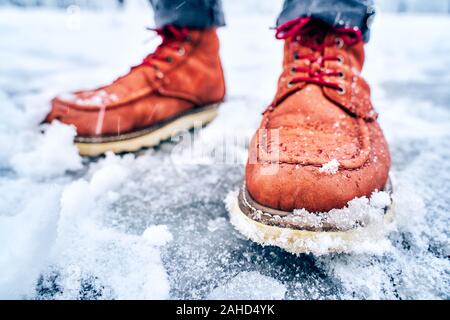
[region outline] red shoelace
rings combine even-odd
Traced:
[[[296,77],[292,78],[288,85],[290,86],[300,82],[309,83],[332,88],[337,90],[343,95],[346,91],[337,83],[325,80],[324,77],[330,77],[330,76],[343,78],[344,74],[342,71],[325,69],[325,61],[331,61],[344,62],[341,56],[333,55],[325,56],[325,48],[334,46],[342,49],[343,45],[351,46],[358,43],[363,40],[361,31],[355,28],[333,28],[333,33],[336,34],[336,42],[330,43],[325,40],[320,43],[313,41],[304,41],[302,38],[306,36],[307,39],[310,33],[314,33],[316,25],[311,24],[312,19],[308,17],[291,20],[276,28],[276,38],[281,40],[292,39],[301,42],[301,44],[312,49],[314,53],[307,55],[300,55],[297,51],[294,55],[295,60],[306,60],[308,67],[291,67],[292,74],[299,73],[305,73],[309,76]],[[316,68],[311,67],[316,65]]]
[[[169,55],[167,55],[167,49],[175,52],[181,55],[185,55],[185,49],[179,43],[189,39],[189,30],[186,28],[179,28],[172,25],[169,25],[162,29],[147,28],[149,30],[154,31],[162,38],[162,42],[157,48],[154,53],[148,55],[138,67],[143,66],[148,66],[153,68],[158,69],[158,67],[155,63],[155,61],[172,62],[172,57]]]

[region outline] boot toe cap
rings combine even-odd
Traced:
[[[89,136],[96,135],[95,129],[99,118],[99,112],[97,111],[88,110],[84,111],[80,109],[75,107],[71,104],[59,97],[55,97],[51,102],[51,109],[49,113],[48,113],[44,122],[46,123],[50,123],[54,121],[58,121],[62,123],[76,127],[78,135]]]
[[[387,182],[389,166],[385,164],[369,164],[357,170],[340,170],[334,174],[321,172],[319,168],[312,166],[305,166],[286,164],[279,164],[277,169],[265,164],[248,164],[247,168],[246,185],[249,192],[255,201],[265,206],[285,211],[292,211],[296,209],[305,209],[311,212],[327,212],[333,209],[345,207],[349,201],[359,197],[369,196],[376,190],[382,190]]]

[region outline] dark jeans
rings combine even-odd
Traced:
[[[301,17],[311,17],[322,21],[333,26],[358,27],[363,33],[365,40],[368,41],[369,37],[369,28],[371,20],[375,13],[373,0],[284,0],[283,8],[277,20],[277,25],[280,25],[290,20]],[[161,27],[170,24],[182,27],[203,28],[225,25],[225,20],[222,8],[221,0],[150,0],[154,9],[156,26]]]

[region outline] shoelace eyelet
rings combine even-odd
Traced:
[[[292,88],[294,84],[292,81],[289,81],[287,84],[287,88]]]
[[[337,90],[338,94],[343,95],[347,94],[346,93],[346,91],[345,87],[340,86]]]
[[[295,60],[299,60],[299,55],[296,51],[293,56],[294,61]]]
[[[343,39],[338,37],[338,38],[335,39],[336,43],[336,47],[339,49],[342,49],[344,46],[344,41]]]
[[[345,79],[345,73],[343,72],[339,72],[338,78],[339,77],[341,79]]]
[[[295,75],[296,73],[296,68],[295,67],[291,67],[290,69],[290,73],[291,75]]]
[[[166,56],[166,60],[168,63],[172,63],[173,62],[173,58],[169,56],[167,58]]]
[[[340,55],[336,58],[338,59],[338,63],[340,64],[344,64],[344,57],[341,55]]]
[[[184,47],[180,47],[177,52],[179,52],[177,53],[181,56],[184,56],[186,53],[186,51]]]

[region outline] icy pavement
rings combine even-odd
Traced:
[[[337,254],[326,256],[305,255],[297,257],[276,248],[263,248],[242,238],[229,224],[224,198],[241,184],[246,153],[244,140],[233,143],[231,153],[236,156],[234,165],[220,159],[236,135],[248,138],[257,126],[261,112],[273,96],[281,61],[281,43],[275,41],[268,27],[273,25],[275,11],[262,9],[259,14],[245,15],[238,10],[228,16],[229,27],[221,31],[223,57],[229,89],[228,97],[217,120],[199,133],[194,143],[195,148],[210,151],[201,157],[194,153],[187,163],[182,144],[167,143],[156,149],[121,157],[110,156],[91,162],[78,157],[71,143],[74,133],[72,128],[56,124],[46,129],[43,136],[39,124],[48,108],[48,100],[58,92],[94,86],[111,80],[142,59],[156,43],[142,27],[149,25],[149,12],[124,12],[84,13],[79,16],[68,16],[64,12],[2,9],[0,13],[0,271],[0,297],[37,299],[178,298],[338,299],[343,298],[450,299],[450,227],[450,18],[435,16],[400,16],[380,15],[375,23],[372,41],[368,47],[366,74],[373,87],[374,101],[392,150],[397,230],[389,236],[390,244],[383,254]]]

